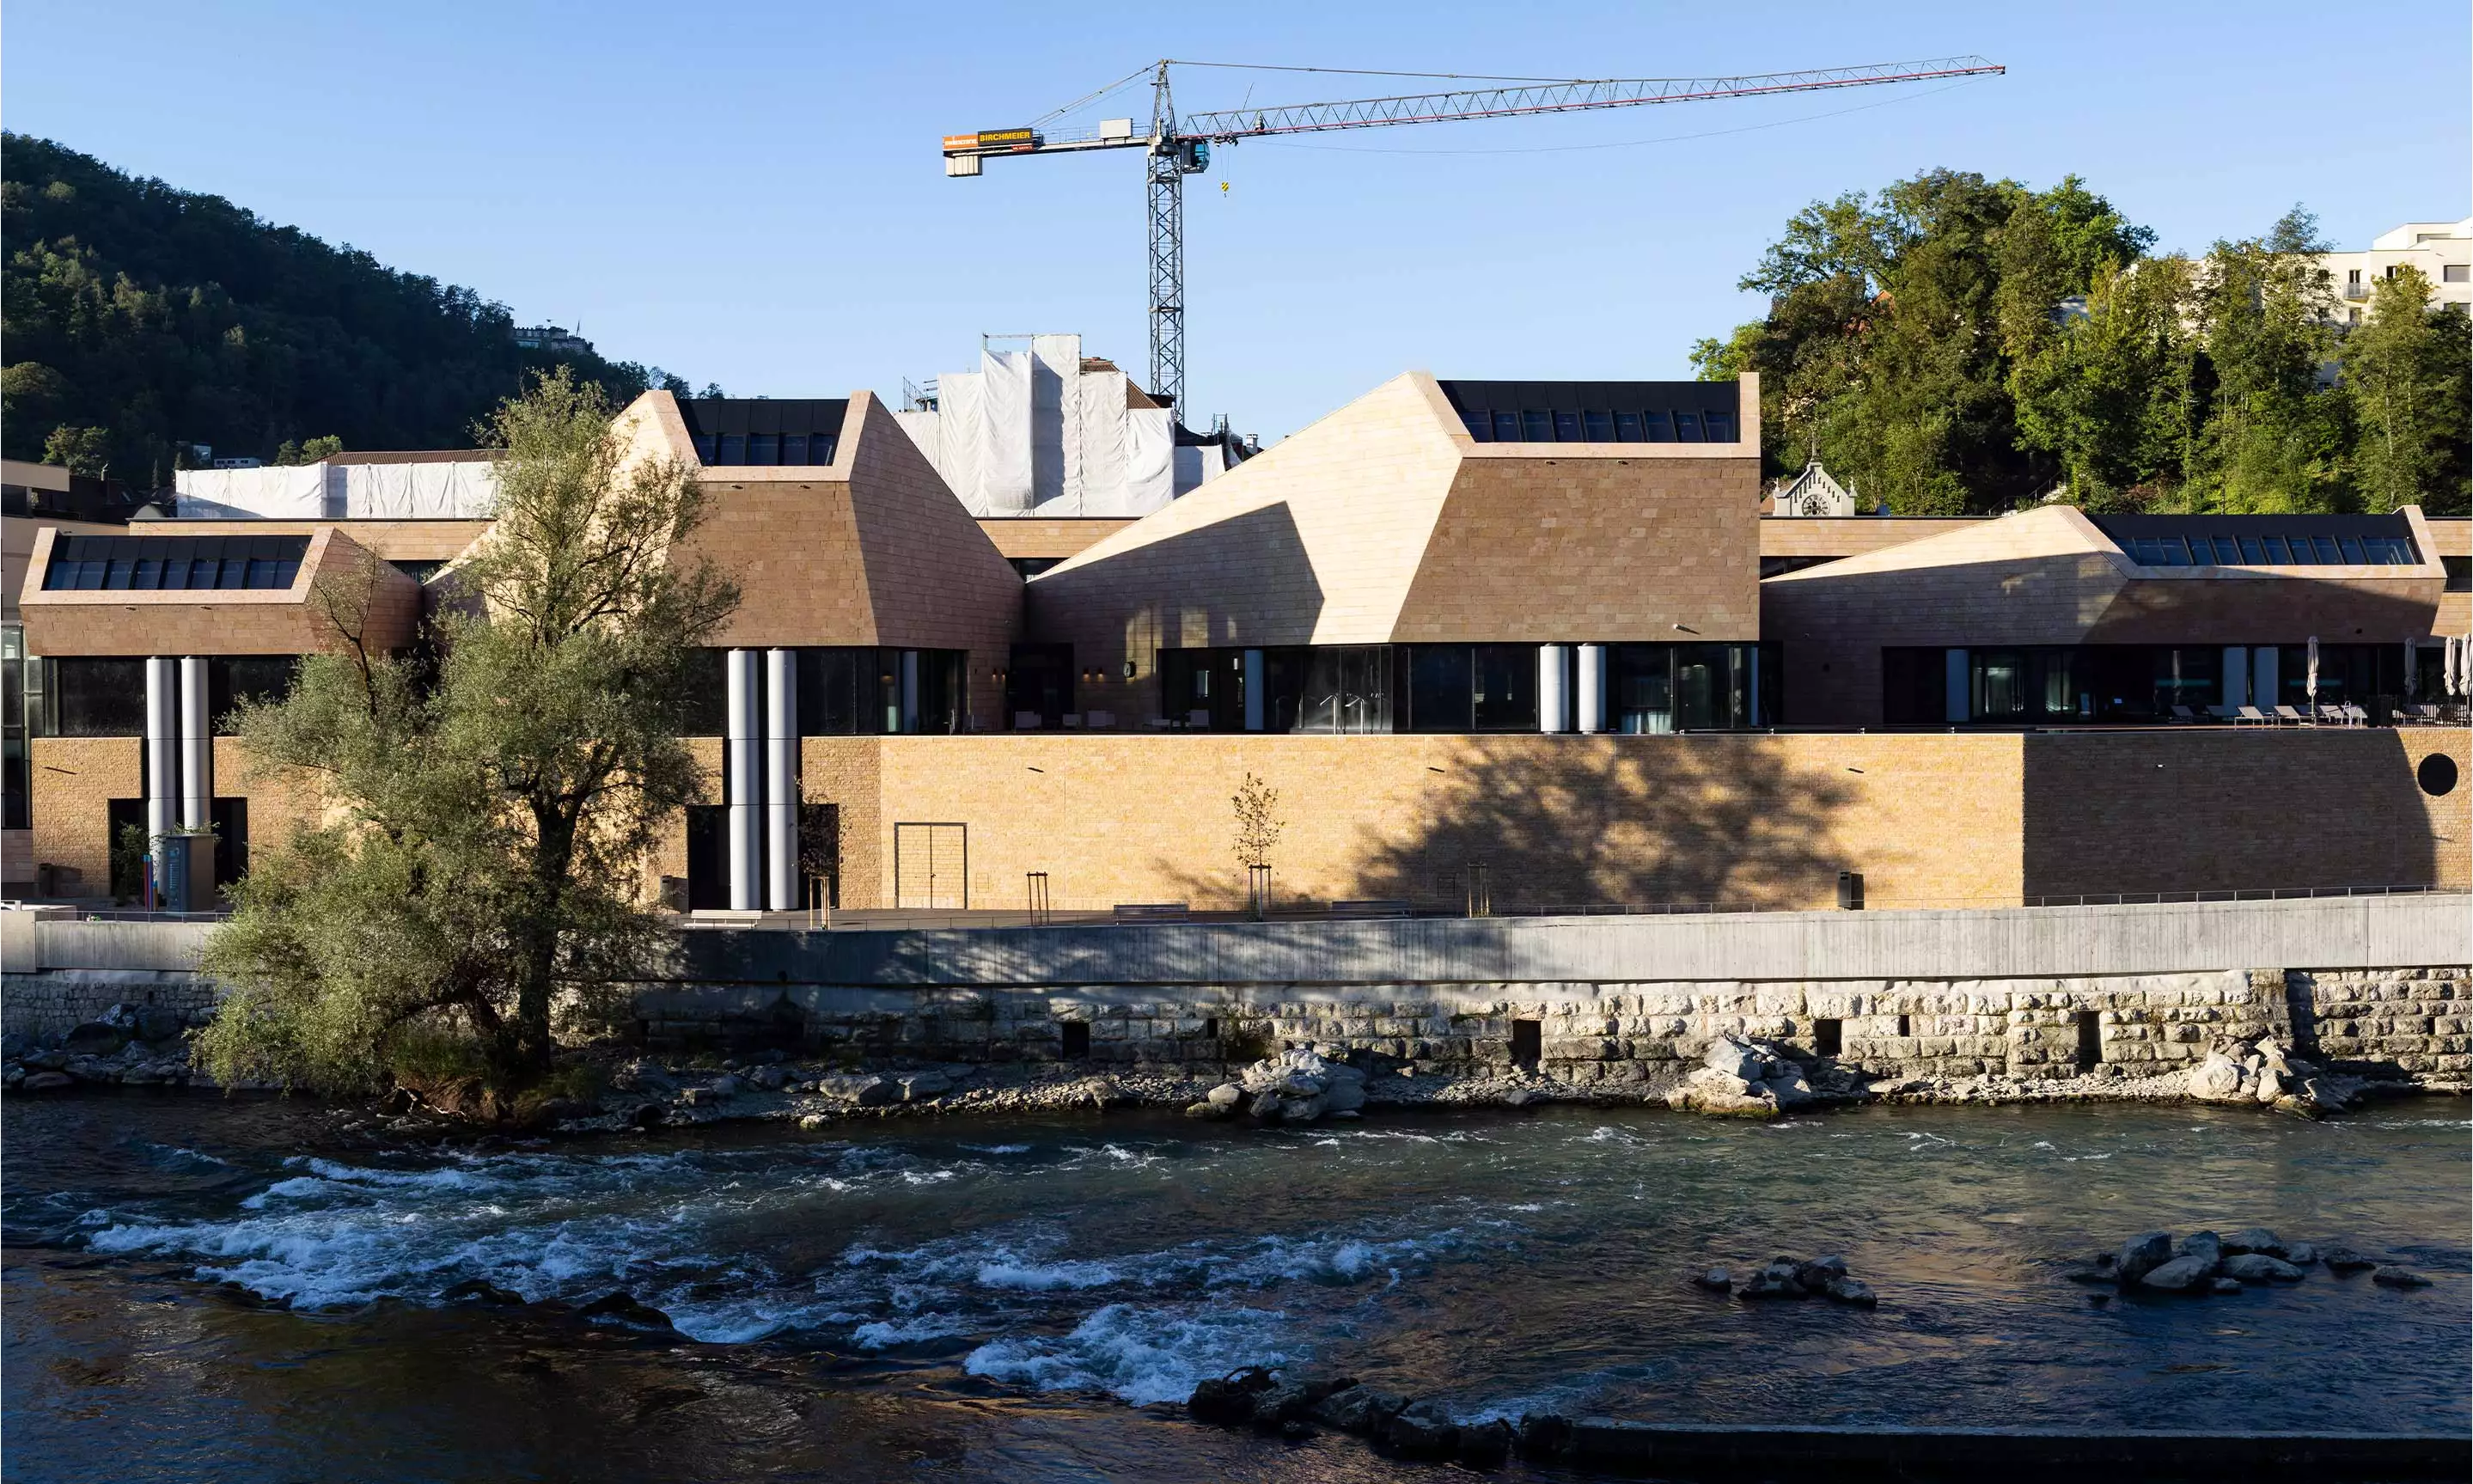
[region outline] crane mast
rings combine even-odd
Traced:
[[[1169,60],[1152,67],[1153,110],[1148,132],[1137,134],[1131,119],[1104,120],[1094,128],[1047,131],[1034,125],[944,136],[943,150],[948,177],[976,178],[987,158],[1003,156],[1072,154],[1094,150],[1142,149],[1146,156],[1151,392],[1182,419],[1187,409],[1182,181],[1208,169],[1211,145],[1261,137],[1416,124],[1586,111],[1629,107],[1809,92],[2003,74],[2004,66],[1972,56],[1739,77],[1680,79],[1525,80],[1510,86],[1199,113],[1178,118],[1172,95]]]

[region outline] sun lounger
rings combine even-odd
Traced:
[[[2242,723],[2251,723],[2269,726],[2275,725],[2276,719],[2253,705],[2245,705],[2237,708],[2237,720]]]
[[[2197,719],[2197,714],[2186,705],[2175,704],[2171,706],[2171,719],[2173,723],[2184,724],[2195,723]]]
[[[2275,716],[2282,722],[2296,725],[2310,724],[2312,718],[2304,716],[2301,711],[2290,705],[2278,705],[2273,708]]]

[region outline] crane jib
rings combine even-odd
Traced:
[[[2002,74],[2006,68],[1976,58],[1941,64],[1902,64],[1739,78],[1686,80],[1608,80],[1186,114],[1178,131],[1183,136],[1223,141],[1270,135],[1599,109],[1659,104],[1751,97]]]

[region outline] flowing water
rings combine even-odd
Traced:
[[[1446,1403],[1466,1419],[1543,1410],[1685,1421],[2464,1433],[2468,1425],[2468,1121],[2462,1101],[2420,1098],[2330,1123],[2182,1108],[1862,1111],[1760,1125],[1641,1111],[1389,1115],[1302,1133],[1139,1116],[856,1123],[809,1134],[765,1126],[487,1150],[371,1151],[336,1137],[338,1114],[297,1103],[132,1093],[6,1104],[6,1479],[928,1478],[1402,1478],[1426,1476],[1338,1438],[1293,1446],[1195,1426],[1148,1404],[1182,1400],[1198,1378],[1245,1364],[1315,1365]],[[2139,1229],[2256,1226],[2393,1256],[2436,1280],[2415,1292],[2329,1276],[2211,1301],[2090,1300],[2062,1272]],[[1877,1312],[1813,1303],[1751,1306],[1689,1285],[1705,1265],[1837,1252],[1883,1296]],[[667,1312],[690,1344],[538,1310],[439,1304],[441,1290],[476,1277],[534,1300],[585,1301],[619,1288]]]

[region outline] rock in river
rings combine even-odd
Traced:
[[[2204,1293],[2210,1291],[2216,1264],[2213,1259],[2194,1256],[2175,1257],[2146,1272],[2138,1281],[2138,1285],[2146,1289],[2173,1293]]]
[[[2119,1281],[2125,1286],[2139,1281],[2145,1275],[2166,1263],[2173,1256],[2172,1238],[2167,1232],[2151,1231],[2132,1237],[2124,1242],[2117,1257],[2115,1267]]]
[[[2299,1282],[2307,1276],[2301,1269],[2279,1258],[2261,1253],[2248,1253],[2226,1258],[2222,1261],[2221,1271],[2224,1277],[2246,1283],[2282,1282]]]

